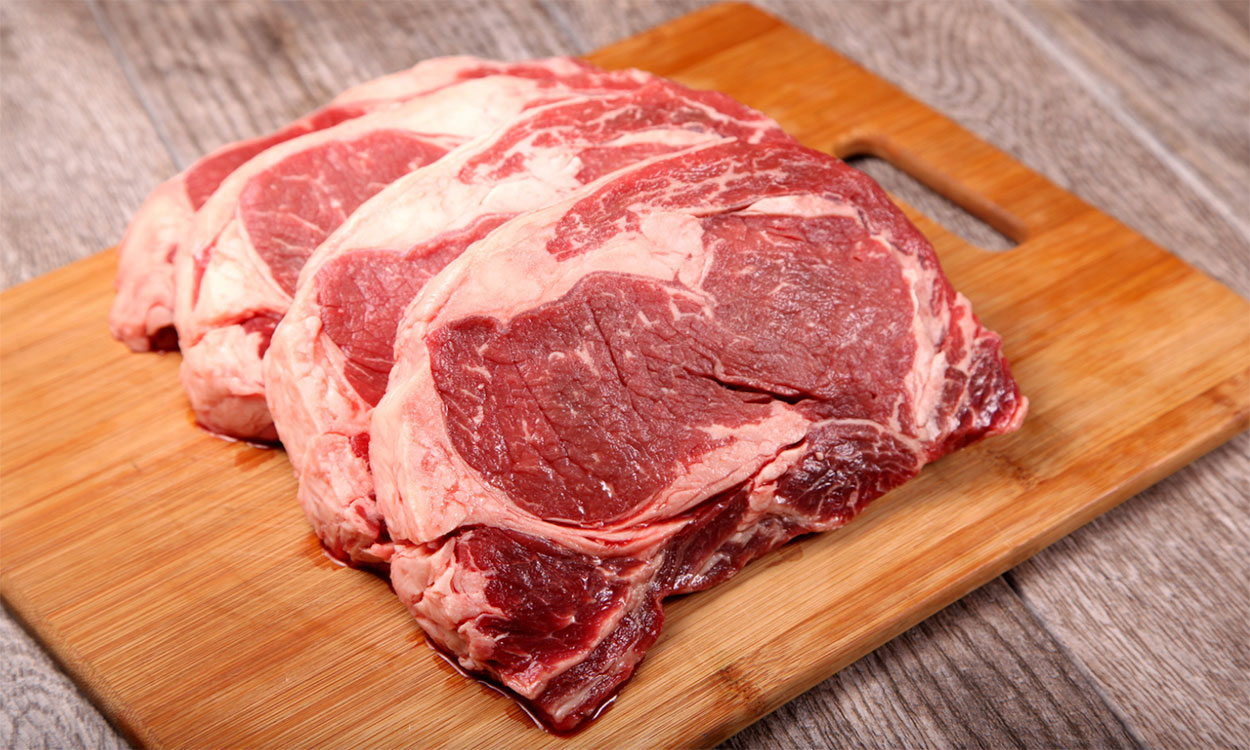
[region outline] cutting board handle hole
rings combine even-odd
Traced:
[[[937,180],[942,190],[936,189],[912,174],[912,171],[901,167],[872,144],[856,144],[842,160],[871,176],[892,195],[905,202],[975,247],[996,252],[1014,249],[1024,238],[1025,232],[1021,223],[1011,215],[975,195],[958,195],[963,192],[956,185],[942,184],[945,180]]]

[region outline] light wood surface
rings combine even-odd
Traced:
[[[1227,709],[1245,682],[1192,670],[1199,659],[1218,663],[1245,624],[1237,621],[1237,598],[1197,597],[1186,587],[1158,588],[1174,576],[1172,559],[1198,558],[1184,573],[1214,593],[1246,568],[1236,540],[1210,533],[1209,522],[1244,523],[1245,442],[1225,450],[1017,570],[927,622],[734,740],[742,744],[892,744],[910,737],[931,744],[1086,744],[1175,743],[1197,726],[1200,737],[1234,738],[1245,717]],[[898,79],[1064,184],[1070,184],[1244,292],[1244,243],[1203,199],[1170,180],[1166,164],[1152,162],[1152,152],[1116,128],[1122,118],[1101,116],[1097,104],[1083,100],[1079,85],[1020,95],[1007,84],[1014,65],[1035,76],[1046,68],[1046,55],[1028,54],[1028,37],[1012,39],[1010,32],[1023,28],[1015,17],[1004,27],[1003,16],[945,3],[935,7],[839,5],[841,28],[814,4],[780,5],[785,14],[809,29],[818,29],[860,60],[900,75]],[[580,50],[681,10],[677,5],[634,4],[621,9],[546,3],[516,12],[485,12],[481,27],[466,23],[424,28],[439,15],[428,10],[416,21],[387,25],[390,6],[364,6],[359,25],[385,37],[377,47],[394,51],[394,42],[424,36],[421,44],[488,45],[494,37],[504,47],[529,44],[523,55],[569,50],[569,33]],[[263,7],[261,20],[276,26],[278,56],[343,56],[321,45],[335,27],[301,11]],[[996,40],[1003,48],[1022,51],[1020,58],[984,53],[990,64],[977,65],[975,44],[962,68],[941,64],[944,44],[932,45],[933,34]],[[104,25],[129,14],[135,27],[163,28],[162,13],[203,18],[203,7],[141,13],[124,4],[103,8]],[[1107,154],[1053,147],[1065,131],[1114,146]],[[148,35],[122,50],[131,61],[168,53]],[[121,225],[126,211],[110,207],[121,198],[100,189],[99,204],[84,207]],[[559,18],[554,50],[549,39],[514,32],[543,19]],[[142,64],[131,67],[150,103],[160,63],[144,74]],[[1012,677],[1036,669],[1044,687],[1019,693],[1010,689],[1030,683]],[[1170,211],[1142,208],[1140,194],[1169,196]],[[295,96],[276,117],[292,116],[308,103]],[[352,62],[379,57],[359,40]],[[951,661],[952,637],[975,644]],[[170,37],[166,44],[196,47],[195,35]],[[233,6],[244,22],[255,22],[256,9]],[[1166,598],[1168,609],[1148,606],[1151,591]],[[351,68],[317,61],[336,75],[351,75]],[[1228,110],[1206,108],[1200,117],[1217,121]],[[207,50],[227,49],[236,39],[227,34]],[[211,54],[198,76],[216,76]],[[1037,121],[1045,121],[1056,133],[1032,133]],[[1197,701],[1213,707],[1206,715],[1188,710]],[[1196,617],[1200,623],[1186,638],[1167,638],[1192,627]],[[1126,550],[1135,567],[1129,568],[1117,559]],[[1125,171],[1113,157],[1127,158],[1134,167]],[[25,254],[30,266],[50,261]],[[224,99],[226,110],[248,106]],[[1020,700],[1001,701],[1002,694],[1022,695]],[[265,69],[282,69],[266,56]],[[463,21],[483,7],[467,8]],[[406,58],[381,64],[398,68]],[[29,243],[47,242],[32,232]],[[136,196],[148,185],[135,182]]]

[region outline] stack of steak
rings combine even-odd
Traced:
[[[444,57],[351,89],[323,108],[268,136],[223,147],[156,189],[135,217],[123,243],[112,330],[134,350],[182,348],[182,381],[201,425],[224,436],[284,444],[299,481],[299,501],[328,551],[351,564],[383,572],[432,640],[470,671],[487,674],[527,701],[548,726],[567,731],[586,721],[627,681],[661,629],[665,596],[707,588],[797,535],[841,527],[870,501],[915,475],[924,464],[975,440],[1016,429],[1027,410],[993,333],[983,328],[943,275],[932,248],[871,179],[826,155],[800,146],[767,117],[717,93],[696,91],[638,71],[605,72],[565,58],[508,64]]]

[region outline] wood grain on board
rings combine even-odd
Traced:
[[[1134,139],[1116,131],[1116,123],[1100,113],[1098,103],[1083,100],[1080,87],[1063,85],[1059,75],[1041,76],[1050,64],[1043,55],[1028,56],[1029,44],[999,15],[975,4],[891,4],[883,9],[870,3],[839,3],[836,18],[811,3],[770,3],[776,10],[941,107],[1059,182],[1078,185],[1078,190],[1221,276],[1236,288],[1245,289],[1237,264],[1245,261],[1236,242],[1213,241],[1203,231],[1220,238],[1220,223],[1208,220],[1181,185],[1181,206],[1160,215],[1142,204],[1141,195],[1170,195],[1166,169],[1151,165],[1150,154],[1133,155]],[[331,92],[354,80],[408,64],[412,58],[443,51],[473,51],[485,54],[523,56],[587,49],[675,14],[698,3],[632,3],[625,6],[554,2],[521,6],[518,11],[491,11],[491,5],[470,7],[462,17],[445,3],[400,13],[393,4],[353,5],[353,12],[299,3],[258,11],[279,30],[261,34],[264,40],[280,39],[279,48],[314,81],[319,74]],[[825,684],[819,701],[814,693],[805,701],[750,729],[752,743],[793,744],[795,721],[843,744],[871,744],[896,735],[895,727],[913,726],[931,741],[960,744],[967,722],[995,729],[999,734],[972,733],[992,745],[1010,741],[1012,737],[1034,738],[1020,728],[1030,726],[1032,705],[1045,706],[1044,695],[1018,712],[1018,701],[987,717],[984,696],[999,694],[1008,683],[998,672],[1008,673],[1013,653],[1000,643],[976,650],[987,660],[982,669],[960,662],[958,669],[978,671],[988,683],[943,681],[941,669],[907,659],[909,653],[934,643],[920,627],[876,653],[872,660],[885,666],[870,671],[856,666]],[[223,74],[214,51],[230,44],[230,38],[202,48],[195,33],[152,37],[132,33],[132,43],[125,54],[135,60],[170,54],[166,47],[183,45],[197,66],[180,85],[194,87]],[[897,725],[869,698],[854,699],[858,689],[887,688],[901,684],[909,697],[924,696],[926,684],[943,691],[950,703],[934,709],[933,719],[913,718]],[[206,134],[204,147],[253,131],[214,130],[214,112],[180,112],[203,98],[196,88],[184,99],[171,87],[167,107],[157,120],[186,118],[185,134]],[[1030,614],[1013,595],[979,592],[968,599],[969,607],[954,608],[941,615],[946,626],[984,638],[985,601],[1004,601],[1026,620]],[[317,102],[294,97],[275,113],[246,113],[257,105],[244,90],[217,101],[238,122],[272,116],[278,122]],[[105,14],[124,40],[126,18],[132,26],[165,27],[164,6],[145,5],[143,14],[120,4],[104,6]],[[231,75],[247,79],[250,70],[284,70],[265,44],[255,44],[234,53],[243,60]],[[1102,531],[1140,541],[1143,534],[1163,539],[1168,531],[1152,521],[1149,506],[1128,529]],[[1032,635],[1009,645],[1030,664],[1043,663],[1049,637]],[[1059,135],[1040,132],[1060,125],[1101,145],[1102,152],[1072,151]],[[1042,592],[1061,597],[1068,586],[1061,575],[1045,581],[1047,553],[1030,568],[1041,568]],[[1013,64],[1042,85],[1029,87],[1025,95],[1012,95]],[[1068,710],[1110,727],[1106,711],[1074,702]],[[1237,454],[1225,448],[1218,467],[1206,460],[1197,469],[1227,479],[1228,458]],[[227,12],[239,15],[242,27],[256,22],[256,6],[232,4]],[[1067,557],[1079,569],[1082,555],[1097,555],[1083,532],[1076,543],[1078,552]],[[1163,643],[1151,642],[1130,658],[1147,662],[1158,657]],[[1072,626],[1062,636],[1083,643],[1097,643],[1088,630]],[[109,243],[117,236],[110,234],[66,251],[77,252]],[[129,177],[137,196],[154,181]],[[1057,744],[1073,744],[1092,734],[1082,729]],[[1079,676],[1083,668],[1064,658],[1064,674]],[[160,64],[148,69],[148,83],[160,84]],[[1151,572],[1136,579],[1137,586],[1151,592]],[[831,704],[848,708],[846,714],[827,716]],[[203,5],[186,12],[200,14],[221,12]],[[904,673],[888,667],[902,663],[914,665]],[[123,210],[114,217],[118,232],[126,214]],[[1001,52],[1023,50],[1019,61]],[[1167,545],[1152,545],[1166,560]],[[287,94],[296,90],[293,83],[281,87]],[[980,40],[978,45],[961,44],[961,39]],[[199,146],[187,140],[191,157]],[[37,247],[42,238],[34,236],[29,244]],[[1105,562],[1114,569],[1115,560],[1109,554]]]

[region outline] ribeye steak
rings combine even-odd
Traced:
[[[838,528],[883,493],[914,476],[924,464],[970,442],[1017,428],[1027,409],[1001,354],[1001,339],[982,327],[942,273],[932,247],[871,179],[826,155],[789,143],[752,144],[731,140],[655,158],[611,174],[552,206],[516,217],[462,254],[427,284],[400,321],[389,388],[372,414],[369,452],[379,506],[394,544],[392,585],[432,639],[469,669],[486,672],[523,697],[554,727],[567,730],[585,720],[628,679],[662,627],[664,596],[701,589],[729,578],[750,560],[802,533]]]
[[[183,355],[181,378],[199,423],[211,431],[243,439],[276,440],[276,435],[265,403],[261,363],[271,335],[290,302],[302,265],[314,249],[367,199],[399,177],[432,162],[457,145],[485,133],[529,108],[585,91],[609,91],[634,88],[651,77],[636,71],[606,73],[563,58],[518,66],[519,72],[462,80],[411,98],[402,103],[274,146],[245,163],[227,177],[197,213],[186,242],[179,244],[175,281],[175,321]]]
[[[516,64],[495,62],[469,57],[446,57],[426,60],[410,68],[347,89],[327,105],[267,135],[236,142],[219,147],[152,191],[134,216],[118,248],[119,268],[116,284],[117,293],[110,313],[110,328],[114,336],[136,351],[177,349],[177,337],[173,325],[174,297],[173,264],[178,243],[190,226],[195,213],[229,174],[254,156],[279,143],[332,126],[458,81],[506,72],[517,73],[535,65],[542,70],[550,61]]]
[[[659,79],[633,91],[613,95],[574,98],[533,110],[431,165],[400,178],[358,209],[309,259],[290,309],[276,330],[264,361],[265,393],[276,428],[300,481],[300,503],[330,553],[355,564],[386,563],[392,549],[375,502],[367,458],[369,415],[384,392],[393,359],[394,334],[400,315],[424,283],[466,248],[515,215],[549,205],[572,190],[642,159],[734,137],[751,142],[790,140],[773,121],[718,93],[693,91]]]

